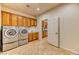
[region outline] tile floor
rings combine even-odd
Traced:
[[[57,48],[47,43],[46,39],[44,39],[41,41],[38,40],[30,42],[27,44],[14,49],[4,52],[1,53],[1,55],[73,55],[74,53],[68,51],[60,48]]]

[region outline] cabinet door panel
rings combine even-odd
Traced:
[[[28,35],[28,39],[29,43],[31,41],[33,41],[33,33],[29,33]]]
[[[28,18],[27,20],[28,22],[28,27],[32,26],[31,25],[31,19]]]
[[[26,17],[25,23],[27,27],[28,25],[28,19]]]
[[[33,35],[33,40],[37,40],[38,38],[38,32],[34,32]]]
[[[18,26],[23,26],[23,17],[22,16],[18,16]]]
[[[31,19],[31,26],[34,26],[34,21],[35,20]]]
[[[10,13],[4,12],[2,12],[2,25],[5,26],[10,26],[11,25],[11,21],[10,23],[11,20],[10,17],[11,17]]]
[[[23,18],[23,26],[26,26],[26,18]]]
[[[17,15],[12,14],[12,26],[17,26],[17,18],[18,20]]]
[[[37,26],[37,20],[34,20],[34,26]]]

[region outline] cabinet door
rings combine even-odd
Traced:
[[[38,38],[38,32],[34,32],[33,35],[33,40],[37,40]]]
[[[10,20],[11,21],[10,17],[11,19],[11,17],[10,13],[4,12],[2,12],[2,25],[5,26],[10,26],[11,24]]]
[[[45,23],[45,28],[47,28],[47,20]]]
[[[34,26],[34,21],[35,20],[31,19],[31,26]]]
[[[44,38],[44,31],[42,31],[42,38]]]
[[[23,26],[23,17],[22,16],[18,16],[18,26]]]
[[[38,32],[36,32],[35,36],[36,34],[36,41],[38,38]]]
[[[26,18],[23,18],[23,26],[26,26]]]
[[[17,15],[13,14],[12,14],[12,26],[17,26],[17,18],[18,20]]]
[[[27,26],[30,27],[31,25],[31,19],[28,18],[27,20],[28,24]]]
[[[37,25],[37,20],[34,20],[34,23],[36,27]]]
[[[42,21],[42,29],[44,26],[44,21]]]
[[[37,39],[36,38],[36,34],[37,33],[33,32],[33,40]]]
[[[26,18],[25,23],[27,27],[28,25],[28,18]]]
[[[28,35],[28,39],[29,43],[31,41],[33,41],[33,33],[29,33]]]

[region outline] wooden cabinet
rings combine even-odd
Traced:
[[[31,19],[31,26],[34,26],[34,21],[35,20]]]
[[[33,33],[31,31],[28,35],[28,41],[30,41],[28,42],[33,41]]]
[[[42,38],[46,37],[45,36],[44,31],[42,31]]]
[[[37,21],[38,20],[34,19],[34,24],[35,28],[37,25]]]
[[[26,18],[24,16],[23,21],[23,26],[26,26]]]
[[[18,26],[23,26],[23,17],[22,16],[18,16]]]
[[[47,32],[46,31],[42,31],[42,38],[47,37]]]
[[[12,15],[11,17],[12,21],[12,26],[17,26],[18,22],[17,23],[18,18],[17,15],[13,14]]]
[[[33,40],[37,40],[38,38],[38,32],[34,32],[33,35]]]
[[[37,20],[35,19],[31,19],[31,26],[35,26],[36,28],[37,24]]]
[[[24,18],[26,19],[25,22],[26,26],[28,26],[28,18]]]
[[[42,28],[45,28],[43,29],[47,28],[47,21],[43,20],[42,23]]]
[[[31,19],[29,17],[27,20],[28,24],[27,25],[29,28],[31,25]]]
[[[35,19],[25,17],[18,15],[7,12],[3,12],[2,10],[2,24],[0,25],[5,26],[27,26],[28,27],[37,26],[37,20]]]
[[[47,28],[47,21],[45,21],[45,28]]]
[[[43,20],[42,23],[42,38],[47,37],[47,30],[46,32],[47,27],[48,23],[47,25],[47,20]]]
[[[11,26],[11,14],[7,12],[2,12],[2,25],[5,26]]]
[[[31,32],[30,34],[29,32],[28,39],[29,43],[30,42],[38,39],[38,34],[40,33],[36,32]]]

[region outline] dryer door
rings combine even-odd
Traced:
[[[15,29],[9,29],[5,31],[5,35],[7,38],[11,38],[11,39],[16,37],[17,35],[17,33]]]
[[[28,32],[28,30],[26,29],[22,29],[20,32],[21,35],[23,36],[27,36]]]

